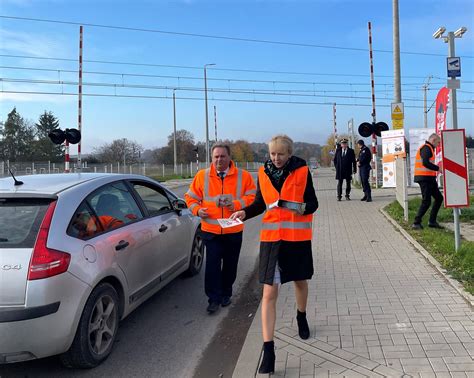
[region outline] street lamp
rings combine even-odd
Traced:
[[[455,57],[455,38],[462,38],[463,34],[467,31],[467,27],[462,27],[454,32],[448,32],[447,35],[444,35],[446,28],[441,26],[432,36],[436,39],[443,39],[444,42],[449,44],[448,49],[448,58],[452,58]],[[457,129],[457,107],[456,84],[456,77],[450,77],[448,80],[448,86],[451,90],[452,115],[452,119],[453,129]],[[453,211],[454,218],[455,242],[455,250],[457,251],[460,246],[460,235],[459,212],[459,208],[454,206]]]
[[[205,96],[205,111],[206,131],[206,167],[210,167],[209,156],[209,138],[208,117],[208,112],[207,91],[207,77],[206,70],[208,66],[214,66],[215,64],[213,63],[211,64],[205,64],[204,67],[204,76]]]
[[[176,108],[175,93],[176,89],[173,89],[173,107],[174,127],[173,139],[174,157],[174,173],[176,176],[177,172],[177,155],[176,136]]]

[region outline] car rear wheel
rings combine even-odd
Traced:
[[[70,349],[61,356],[61,360],[64,365],[68,367],[79,368],[91,368],[96,366],[106,359],[110,353],[117,335],[119,320],[119,302],[118,295],[113,286],[107,283],[102,283],[95,288],[88,299],[84,308],[73,343]]]
[[[204,248],[205,248],[203,240],[198,230],[195,236],[193,242],[191,253],[190,262],[188,269],[186,272],[188,276],[193,276],[198,274],[202,268],[204,256]]]

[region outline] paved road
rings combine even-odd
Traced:
[[[234,311],[233,306],[222,310],[212,316],[206,314],[207,299],[204,294],[203,281],[203,269],[200,275],[190,278],[178,278],[135,311],[121,323],[117,342],[111,355],[101,366],[91,370],[69,370],[62,367],[56,357],[16,364],[0,366],[0,377],[84,377],[129,377],[133,376],[148,377],[191,377],[207,347],[220,328],[220,323]],[[247,226],[242,249],[236,286],[236,297],[240,294],[241,290],[250,278],[254,270],[257,257],[258,239],[256,220],[251,220]],[[182,197],[188,186],[182,186],[172,190]],[[236,361],[241,347],[234,352]],[[243,330],[245,336],[248,329]]]

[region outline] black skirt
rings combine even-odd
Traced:
[[[259,279],[260,283],[273,284],[276,265],[277,261],[280,272],[281,283],[311,279],[312,275],[314,274],[311,241],[292,242],[288,241],[278,241],[276,242],[261,242],[260,247],[259,272]]]

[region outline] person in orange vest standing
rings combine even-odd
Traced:
[[[265,212],[262,221],[260,236],[259,280],[263,285],[262,307],[263,357],[259,370],[261,374],[273,373],[275,368],[274,333],[276,318],[276,306],[279,284],[294,281],[297,310],[296,317],[299,336],[303,339],[309,339],[310,331],[306,317],[306,310],[308,294],[308,282],[314,272],[312,254],[312,214],[318,209],[318,201],[316,196],[310,171],[304,159],[293,156],[293,142],[287,135],[277,135],[270,140],[269,145],[270,159],[259,169],[256,198],[252,204],[232,214],[231,219],[249,219]]]
[[[205,287],[205,292],[208,297],[208,305],[207,310],[209,314],[215,313],[221,306],[225,307],[231,304],[232,286],[235,282],[240,251],[242,242],[243,224],[224,228],[220,226],[218,219],[224,219],[229,218],[233,211],[241,209],[253,202],[256,191],[256,187],[252,177],[249,172],[236,167],[231,158],[229,145],[224,144],[214,144],[211,151],[212,161],[211,167],[198,172],[185,195],[186,203],[193,214],[201,217],[201,232],[206,248]]]
[[[434,197],[434,203],[431,209],[428,226],[432,228],[442,228],[437,221],[437,215],[443,200],[443,196],[438,188],[437,177],[440,167],[435,164],[435,150],[440,142],[439,134],[433,133],[417,151],[414,169],[414,182],[418,183],[420,187],[422,196],[422,201],[411,228],[419,230],[423,228],[422,224],[422,219],[429,208],[431,204],[431,197]]]

